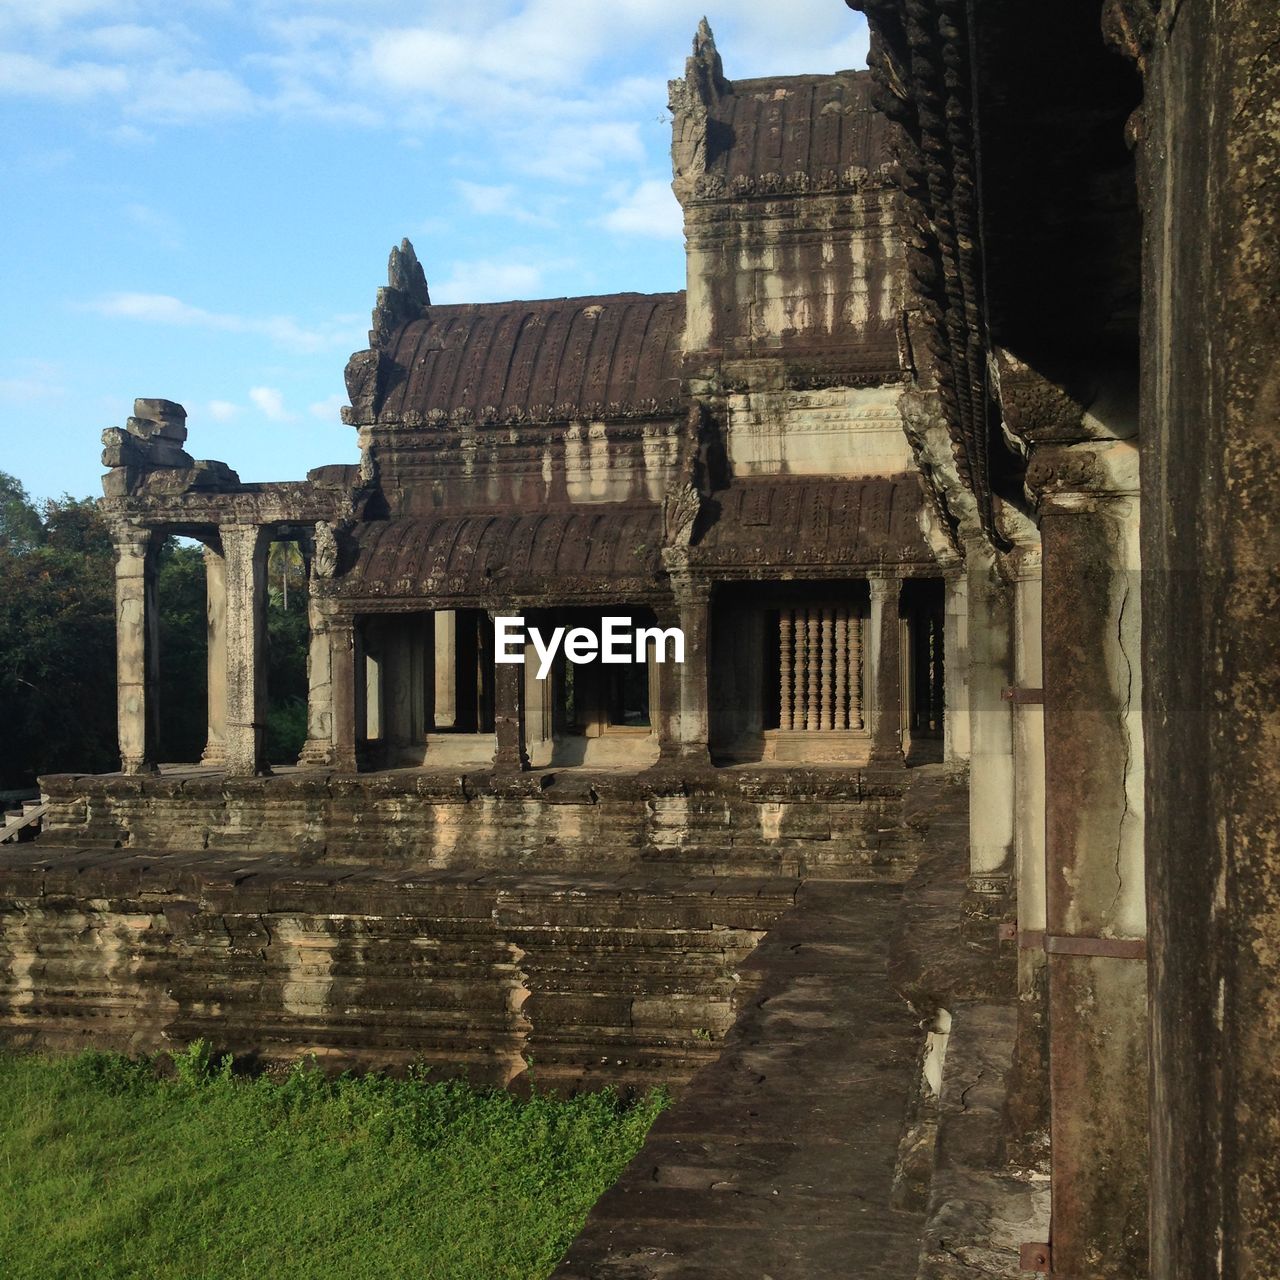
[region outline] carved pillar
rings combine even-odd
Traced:
[[[364,658],[359,649],[353,617],[336,615],[328,619],[326,627],[328,669],[330,677],[330,701],[332,717],[331,755],[327,763],[339,770],[355,772],[357,767],[358,722],[363,718],[360,708],[363,691],[358,672]]]
[[[331,607],[317,592],[317,582],[313,576],[308,604],[309,642],[307,662],[308,689],[307,738],[299,758],[299,765],[326,765],[332,763],[334,747],[334,699],[332,643],[329,631]]]
[[[137,525],[114,525],[111,536],[115,550],[118,716],[118,733],[122,772],[129,774],[154,772],[156,690],[153,676],[155,662],[153,625],[155,566],[151,531]]]
[[[436,729],[448,729],[456,725],[457,713],[457,635],[457,613],[453,610],[439,610],[434,613],[434,692],[432,725]]]
[[[203,552],[206,580],[207,656],[207,741],[201,760],[202,764],[220,766],[225,764],[227,647],[226,632],[226,580],[225,563],[220,544],[216,546],[204,545]]]
[[[1137,452],[1134,442],[1108,440],[1035,451],[1027,485],[1039,489],[1043,564],[1044,731],[1046,788],[1045,913],[1049,995],[1052,1227],[1055,1272],[1104,1278],[1145,1274],[1147,1226],[1147,1001],[1140,575]]]
[[[895,577],[878,575],[870,578],[872,691],[871,761],[878,763],[903,764],[905,759],[902,747],[902,702],[901,679],[902,655],[900,603],[901,581]]]
[[[709,608],[711,584],[687,574],[672,572],[674,605],[659,606],[655,611],[659,627],[680,626],[685,638],[684,663],[676,664],[670,658],[657,666],[660,701],[658,724],[660,762],[709,763],[708,659],[710,638]]]
[[[850,729],[863,729],[865,725],[865,711],[863,657],[863,625],[861,616],[851,609],[848,628],[847,679],[850,705],[849,724]]]
[[[1018,1021],[1008,1106],[1017,1140],[1025,1143],[1026,1158],[1047,1135],[1049,1123],[1047,966],[1044,948],[1035,944],[1045,929],[1045,759],[1042,640],[1042,578],[1038,532],[1029,521],[1007,561],[1013,589],[1013,682],[1009,691],[1014,725],[1015,823],[1014,835],[1017,888],[1017,929],[1024,944],[1018,947]]]
[[[513,663],[496,663],[494,671],[494,720],[496,748],[493,760],[495,769],[527,770],[530,766],[526,742],[526,698],[524,666]],[[489,610],[490,625],[500,611]]]
[[[986,539],[977,534],[966,542],[968,621],[968,677],[970,736],[970,866],[969,887],[974,917],[1003,915],[1010,896],[1013,866],[1015,796],[1012,709],[1005,692],[1012,685],[1012,589],[997,573],[994,556]]]
[[[256,776],[269,771],[263,754],[266,710],[265,659],[266,560],[269,538],[265,529],[255,525],[226,525],[221,530],[226,577],[227,626],[226,707],[226,767],[229,775]]]
[[[968,633],[969,629],[968,580],[963,569],[949,572],[945,582],[944,643],[944,762],[955,770],[967,762],[970,756],[970,714],[968,680],[969,670]]]

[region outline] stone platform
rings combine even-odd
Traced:
[[[641,866],[680,874],[903,879],[911,869],[900,812],[909,770],[823,768],[650,769],[637,773],[571,769],[497,773],[407,769],[351,774],[294,768],[265,778],[232,778],[212,769],[166,765],[152,775],[57,775],[40,780],[47,800],[43,841],[60,846],[288,855],[295,865],[334,864],[500,870],[619,871]]]
[[[734,1014],[738,966],[793,900],[799,882],[783,879],[676,877],[639,873],[597,876],[340,866],[300,869],[289,857],[53,848],[42,844],[0,853],[0,1039],[6,1044],[61,1049],[92,1047],[151,1052],[205,1038],[218,1048],[256,1059],[290,1059],[310,1051],[334,1066],[379,1068],[423,1061],[479,1082],[507,1085],[534,1059],[539,1082],[564,1086],[600,1078],[616,1083],[679,1082],[713,1057]]]

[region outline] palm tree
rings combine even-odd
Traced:
[[[298,585],[302,585],[305,569],[301,547],[297,541],[276,541],[271,544],[268,555],[268,578],[269,582],[278,575],[280,584],[278,591],[269,587],[269,594],[279,599],[282,608],[287,611],[289,607],[289,585],[291,577]]]

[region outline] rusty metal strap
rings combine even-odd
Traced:
[[[1146,941],[1142,939],[1052,935],[1041,931],[1021,931],[1018,935],[1018,946],[1023,949],[1043,949],[1047,954],[1146,960]]]
[[[1001,694],[1003,700],[1009,701],[1017,705],[1043,705],[1045,700],[1043,688],[1032,688],[1004,687]]]

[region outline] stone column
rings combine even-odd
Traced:
[[[300,766],[323,766],[332,763],[334,748],[334,701],[332,639],[330,632],[330,605],[316,591],[317,584],[313,575],[308,604],[309,640],[307,663],[308,687],[307,738],[298,761]]]
[[[970,732],[968,626],[968,580],[963,568],[949,572],[945,582],[944,647],[944,761],[954,772],[967,763],[970,756]]]
[[[435,729],[451,729],[456,723],[457,678],[456,663],[457,641],[456,637],[457,615],[456,610],[439,610],[434,613],[434,707],[432,723]]]
[[[127,774],[155,772],[154,729],[155,698],[152,617],[155,571],[151,529],[121,523],[111,528],[115,553],[118,717],[118,734],[122,771]]]
[[[525,666],[514,663],[496,663],[494,674],[494,719],[496,746],[493,762],[496,770],[527,770],[530,766],[525,737],[526,700],[525,695]],[[489,610],[490,624],[500,610]]]
[[[1053,1254],[1055,1273],[1117,1280],[1146,1273],[1147,1213],[1147,1002],[1140,572],[1136,443],[1107,440],[1035,451],[1027,482],[1042,491],[1044,716],[1046,784],[1046,936],[1049,994]]]
[[[1008,1104],[1015,1134],[1032,1145],[1048,1132],[1049,1122],[1047,959],[1041,941],[1045,928],[1045,789],[1041,555],[1038,533],[1029,520],[1008,561],[1013,591],[1013,685],[1009,690],[1014,728],[1015,823],[1014,832],[1017,893],[1018,967],[1018,1018],[1015,1048],[1015,1067],[1010,1085]]]
[[[358,722],[361,717],[359,703],[362,693],[358,672],[363,659],[359,651],[353,617],[335,614],[327,620],[327,646],[332,722],[331,755],[327,762],[335,769],[351,772],[357,771]]]
[[[684,573],[672,574],[674,608],[658,608],[657,613],[659,627],[679,626],[685,636],[684,664],[675,664],[669,659],[659,667],[660,706],[658,724],[660,762],[709,765],[709,714],[708,695],[711,583]]]
[[[222,766],[226,760],[225,740],[226,736],[227,621],[226,574],[225,562],[220,545],[204,545],[203,554],[206,577],[207,659],[207,742],[200,762],[205,765]]]
[[[227,525],[221,529],[226,576],[227,634],[226,761],[228,775],[253,776],[269,772],[263,753],[266,709],[265,658],[266,557],[269,541],[266,530],[257,525]]]
[[[881,764],[903,764],[905,759],[902,744],[902,626],[900,609],[901,579],[892,576],[875,575],[870,577],[870,650],[872,702],[871,715],[871,762]]]
[[[977,535],[966,541],[968,617],[970,764],[970,905],[977,917],[999,918],[1006,910],[1012,888],[1015,798],[1012,708],[1005,691],[1013,684],[1012,647],[1012,593],[1008,584],[998,575],[993,554],[986,540]]]

